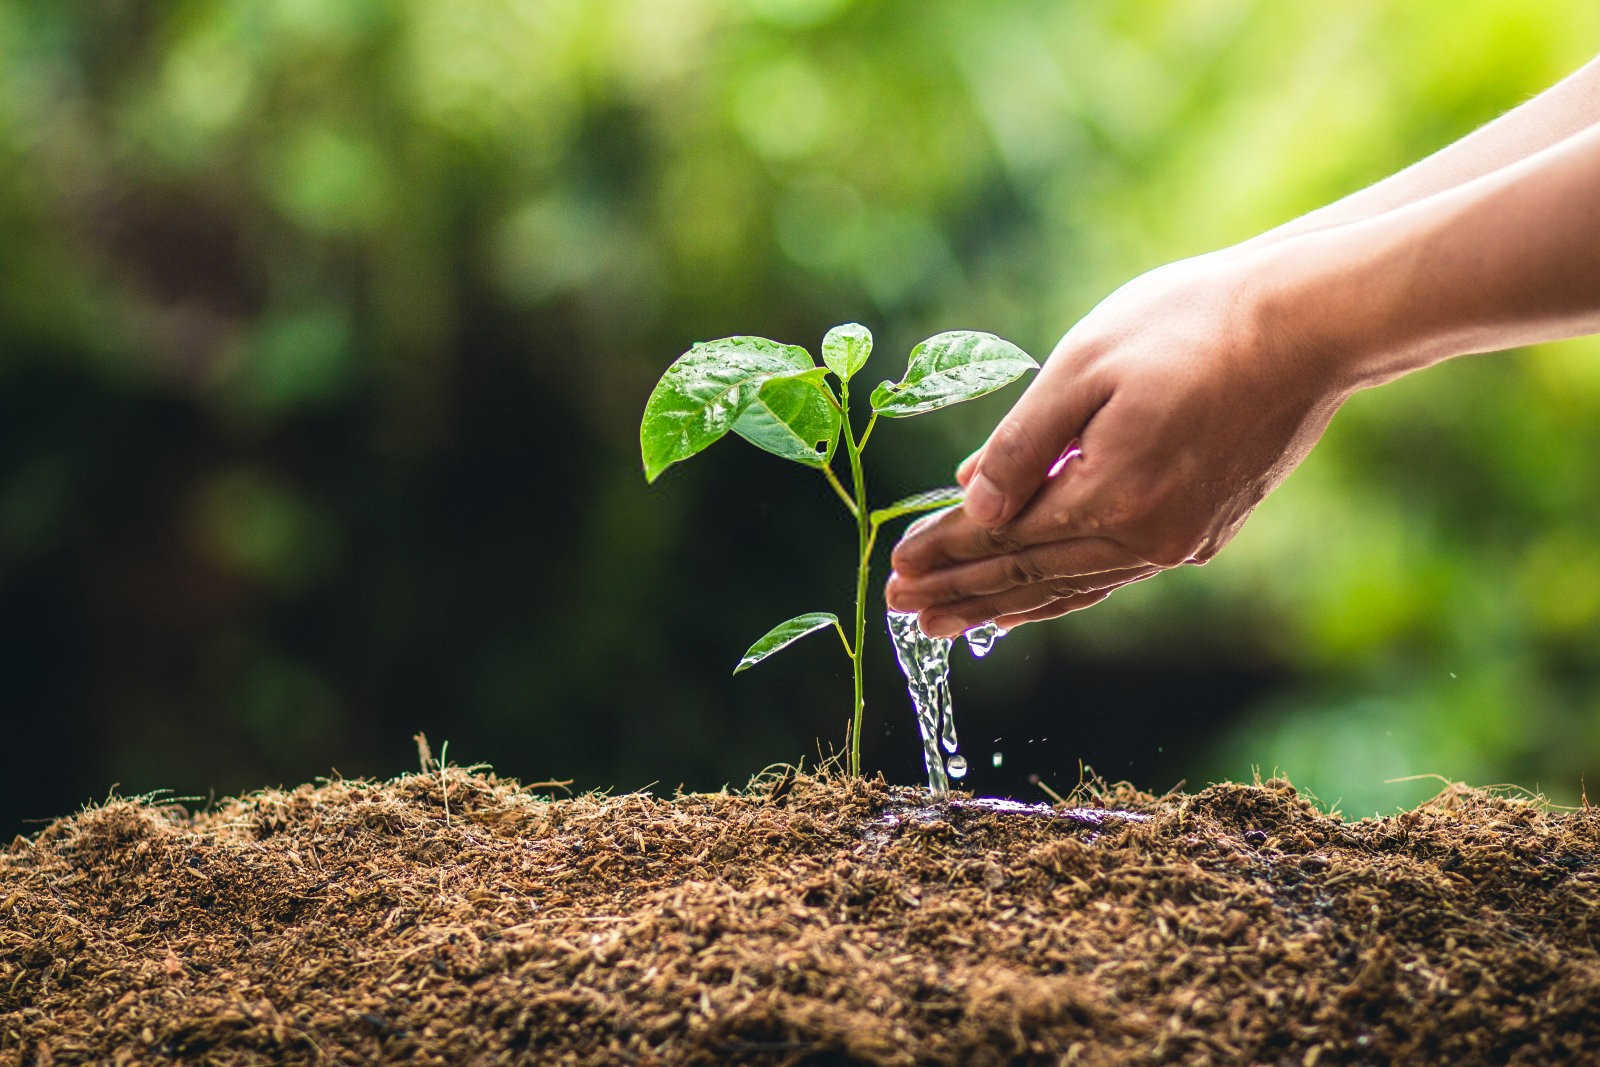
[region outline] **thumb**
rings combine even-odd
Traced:
[[[1023,509],[1108,397],[1110,391],[1068,378],[1065,361],[1052,360],[993,432],[978,454],[965,485],[964,511],[971,520],[986,528],[996,528],[1011,520]]]

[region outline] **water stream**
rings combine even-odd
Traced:
[[[898,661],[907,679],[908,690],[917,717],[931,793],[942,798],[949,792],[949,780],[964,778],[968,768],[967,760],[957,753],[958,744],[949,684],[949,654],[954,639],[932,638],[923,633],[917,624],[917,614],[891,611],[887,612],[887,623]],[[967,632],[965,636],[972,654],[977,658],[986,655],[1005,632],[991,622]]]

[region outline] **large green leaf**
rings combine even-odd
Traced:
[[[666,467],[696,454],[723,436],[758,397],[760,385],[769,378],[815,368],[807,350],[758,337],[736,336],[697,344],[678,358],[663,375],[648,400],[640,429],[641,454],[647,482],[653,482]]]
[[[930,511],[960,504],[964,498],[964,490],[957,485],[913,494],[885,507],[871,512],[870,521],[874,526],[906,515]]]
[[[1038,365],[1033,358],[1011,343],[987,332],[951,331],[928,338],[912,350],[905,375],[899,383],[883,382],[871,394],[872,408],[885,417],[908,417],[979,397],[1005,386]]]
[[[872,350],[873,340],[870,331],[860,324],[848,323],[832,327],[825,336],[821,348],[824,365],[842,380],[847,380],[864,366]]]
[[[825,368],[814,367],[808,371],[768,378],[760,384],[756,397],[745,409],[733,426],[734,431],[752,444],[774,454],[809,466],[820,467],[831,459],[837,442],[841,423],[840,409],[824,382]]]
[[[815,612],[801,615],[780,623],[755,642],[744,655],[734,670],[736,674],[756,664],[802,637],[831,625],[838,625],[838,616],[828,612]]]

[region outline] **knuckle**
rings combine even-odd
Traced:
[[[1005,528],[995,529],[979,528],[976,532],[979,548],[986,554],[999,554],[1012,553],[1020,546],[1010,531]]]
[[[1024,554],[1014,553],[1001,558],[1002,576],[1010,586],[1023,586],[1032,584],[1040,580],[1041,576],[1036,567]]]

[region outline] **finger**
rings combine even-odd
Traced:
[[[1021,514],[1003,528],[992,529],[975,522],[963,507],[956,507],[921,519],[906,531],[892,556],[895,569],[905,574],[926,572],[958,563],[1003,555],[1026,547],[1095,536],[1096,501],[1101,494],[1101,471],[1083,466],[1073,478],[1060,477],[1038,495]],[[1131,556],[1125,562],[1108,564],[1094,569],[1101,570],[1151,561]],[[1070,449],[1059,462],[1082,454]]]
[[[1107,585],[1118,580],[1136,580],[1153,574],[1157,568],[1126,554],[1111,542],[1077,539],[1024,548],[1013,553],[955,565],[924,573],[893,573],[884,591],[887,604],[896,611],[918,611],[940,604],[998,594],[1019,587],[1042,584],[1055,589],[1059,595]]]
[[[970,480],[983,451],[981,447],[967,456],[958,466],[955,473],[957,484],[965,488]]]
[[[923,574],[958,564],[1011,554],[1029,547],[1060,543],[1083,542],[1069,562],[1072,569],[1058,572],[1065,575],[1095,572],[1148,563],[1109,539],[1096,536],[1072,536],[1083,532],[1087,510],[1072,503],[1075,498],[1093,493],[1093,486],[1086,481],[1053,489],[1047,498],[1042,497],[1017,521],[998,531],[977,524],[958,507],[911,526],[891,554],[893,568],[902,575]]]
[[[910,523],[902,535],[902,540],[923,536],[942,519],[951,513],[959,511],[958,506],[947,507],[922,515]]]
[[[891,567],[896,571],[914,572],[931,570],[953,558],[944,543],[954,537],[962,536],[961,527],[969,526],[970,522],[963,519],[961,509],[955,508],[948,511],[922,516],[909,525],[891,552]]]
[[[1058,590],[1045,583],[1016,588],[996,595],[937,605],[919,613],[919,626],[931,637],[952,637],[990,620],[1031,612],[1059,602],[1108,595],[1110,591],[1135,579],[1125,578],[1118,580],[1109,580],[1079,589]]]
[[[977,466],[981,461],[983,449],[980,447],[964,459],[955,472],[956,481],[963,489],[967,487]],[[1046,471],[1046,478],[1055,477],[1069,460],[1081,457],[1082,451],[1078,439],[1074,438]]]
[[[963,509],[975,523],[990,529],[1003,525],[1022,511],[1073,439],[1078,438],[1094,414],[1109,398],[1110,390],[1092,382],[1074,379],[1059,345],[1046,366],[987,440],[967,486]]]
[[[1064,616],[1069,613],[1091,607],[1107,598],[1113,590],[1107,590],[1072,598],[1064,598],[1044,607],[1032,611],[1003,616],[993,620],[999,628],[1009,631],[1028,623],[1046,621]]]

